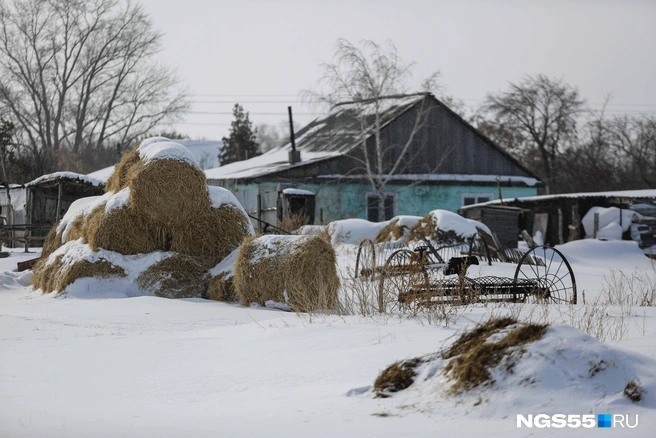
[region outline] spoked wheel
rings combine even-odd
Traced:
[[[525,253],[520,260],[515,272],[514,282],[516,287],[524,290],[524,300],[528,302],[542,302],[563,304],[577,304],[577,292],[574,274],[569,263],[563,254],[558,250],[544,246],[539,246]]]
[[[355,269],[355,277],[373,277],[376,272],[376,255],[375,246],[372,240],[366,239],[359,244],[356,260]]]
[[[406,249],[401,249],[392,253],[386,262],[381,273],[379,285],[378,303],[380,312],[395,310],[397,305],[416,312],[420,302],[426,294],[429,286],[428,277],[425,264],[427,254],[414,252]]]

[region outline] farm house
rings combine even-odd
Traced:
[[[379,204],[362,163],[364,158],[359,121],[347,107],[339,106],[325,118],[317,119],[298,131],[295,137],[295,154],[291,150],[291,143],[276,148],[260,156],[205,171],[210,184],[225,187],[232,191],[251,214],[276,223],[276,212],[279,220],[284,205],[296,205],[289,211],[300,211],[320,222],[351,218],[361,218],[376,222],[389,219],[397,215],[423,215],[428,211],[438,208],[456,212],[460,206],[498,199],[500,191],[503,197],[535,196],[542,184],[534,174],[431,94],[422,94],[393,100],[381,116],[381,130],[382,142],[391,161],[388,167],[392,170],[392,161],[402,164],[388,176],[383,205]],[[426,116],[425,123],[412,135],[414,124],[421,112]],[[291,188],[306,191],[305,199],[284,191]],[[368,126],[367,148],[373,148],[374,136]],[[402,154],[401,144],[412,138],[409,148]]]

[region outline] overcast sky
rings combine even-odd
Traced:
[[[422,79],[439,69],[447,93],[473,107],[479,106],[486,93],[505,90],[509,82],[540,73],[559,78],[577,87],[591,107],[597,108],[608,93],[612,93],[611,113],[656,114],[656,0],[550,0],[546,1],[454,0],[140,0],[158,28],[165,33],[160,60],[175,68],[195,96],[192,111],[175,129],[196,138],[219,139],[228,133],[232,106],[238,100],[256,123],[276,124],[286,119],[287,106],[292,104],[297,121],[304,123],[312,119],[311,110],[298,102],[299,90],[315,87],[320,74],[319,63],[332,60],[336,39],[343,38],[355,43],[363,39],[383,42],[388,39],[394,43],[404,61],[415,63],[413,88],[417,88]],[[198,112],[214,112],[227,114],[202,114]]]

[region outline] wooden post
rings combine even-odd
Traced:
[[[599,213],[594,213],[594,221],[593,234],[593,238],[597,239],[597,234],[599,230]]]
[[[563,213],[561,208],[558,208],[558,241],[559,245],[564,243],[563,232]]]
[[[58,194],[56,212],[55,218],[55,222],[59,221],[62,202],[63,186],[61,180],[58,183]]]

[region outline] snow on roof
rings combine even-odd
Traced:
[[[304,196],[311,195],[315,195],[315,193],[311,191],[307,190],[300,189],[294,188],[285,188],[287,189],[283,189],[283,194],[292,195],[306,195]]]
[[[52,181],[59,179],[78,180],[76,181],[92,184],[90,185],[97,186],[104,185],[105,181],[100,180],[87,175],[80,174],[72,172],[55,172],[55,173],[44,175],[24,185],[27,187],[41,184],[45,182]]]
[[[167,159],[182,161],[186,162],[198,168],[200,168],[196,159],[186,147],[176,142],[164,137],[153,137],[143,140],[137,150],[141,159],[147,163],[153,161]]]
[[[496,183],[498,179],[502,183],[506,182],[513,183],[522,183],[528,186],[535,186],[541,182],[534,178],[520,176],[502,175],[461,174],[395,174],[393,175],[381,175],[385,178],[388,177],[392,180],[417,181],[433,181],[446,182],[450,181],[459,182],[475,182]],[[326,179],[351,179],[355,180],[368,178],[365,174],[355,175],[346,175],[333,174],[329,175],[321,175],[317,178]]]
[[[313,121],[297,132],[295,138],[296,147],[301,153],[301,163],[289,164],[288,153],[291,148],[290,143],[277,147],[260,156],[212,169],[205,170],[207,178],[216,180],[253,178],[285,170],[289,168],[343,155],[351,150],[361,142],[361,124],[352,105],[341,105],[333,108],[330,115]],[[422,94],[402,98],[385,100],[383,110],[381,114],[381,128],[388,124],[405,111],[423,99],[426,95]]]
[[[87,176],[106,182],[112,174],[114,171],[115,166],[113,165],[93,172],[88,174]]]
[[[604,192],[592,192],[568,193],[516,198],[507,198],[502,200],[494,200],[482,203],[465,206],[461,207],[462,210],[489,205],[498,205],[502,203],[520,202],[531,202],[563,198],[584,198],[593,197],[616,198],[648,198],[656,200],[656,189],[647,189],[643,190],[612,191]]]
[[[315,152],[301,151],[301,161],[291,166],[288,156],[288,150],[281,147],[278,147],[262,155],[247,160],[231,163],[217,168],[205,170],[206,178],[216,180],[253,178],[284,170],[288,168],[304,165],[341,155],[339,152]]]

